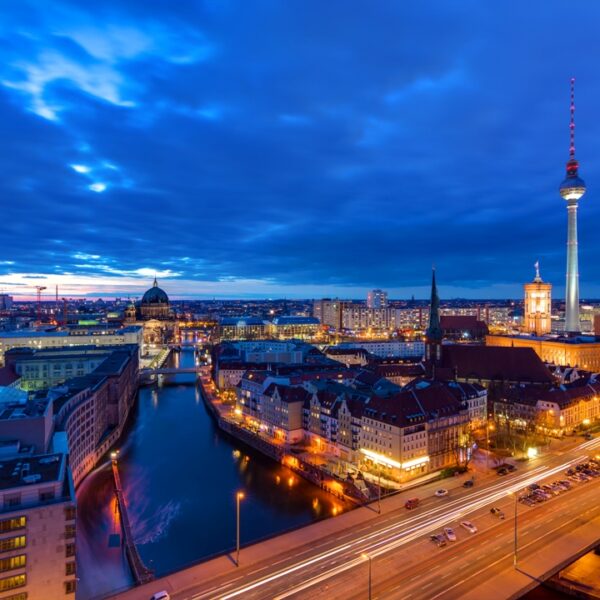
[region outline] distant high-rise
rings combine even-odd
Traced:
[[[386,308],[388,303],[388,293],[380,289],[374,289],[376,290],[369,291],[367,297],[367,307],[374,309]]]
[[[543,335],[551,332],[551,296],[552,284],[544,282],[541,277],[539,269],[539,262],[535,262],[536,273],[533,281],[524,285],[524,320],[523,327],[526,332],[538,335]]]
[[[566,177],[560,187],[560,194],[567,203],[568,217],[567,262],[565,299],[565,332],[579,332],[580,328],[579,317],[579,285],[578,262],[577,217],[578,200],[584,195],[586,189],[585,184],[578,174],[579,163],[575,158],[575,129],[574,114],[575,110],[574,97],[574,77],[571,81],[570,124],[570,148],[569,153],[570,157],[566,165]]]
[[[10,295],[2,293],[1,295],[0,293],[0,310],[8,310],[12,308],[13,303],[13,299]]]

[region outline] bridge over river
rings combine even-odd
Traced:
[[[167,375],[190,374],[201,374],[204,367],[198,366],[196,367],[168,367],[146,368],[142,368],[139,372],[140,376],[151,375]]]

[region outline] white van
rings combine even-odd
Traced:
[[[170,596],[167,591],[161,591],[156,593],[151,596],[150,600],[170,600]]]

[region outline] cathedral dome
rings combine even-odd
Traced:
[[[169,305],[169,300],[168,296],[165,291],[158,287],[156,277],[152,287],[146,291],[142,298],[141,302],[142,306],[147,305]]]

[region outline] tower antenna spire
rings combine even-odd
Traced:
[[[570,81],[570,145],[569,154],[571,159],[575,158],[575,95],[575,79],[573,76]]]

